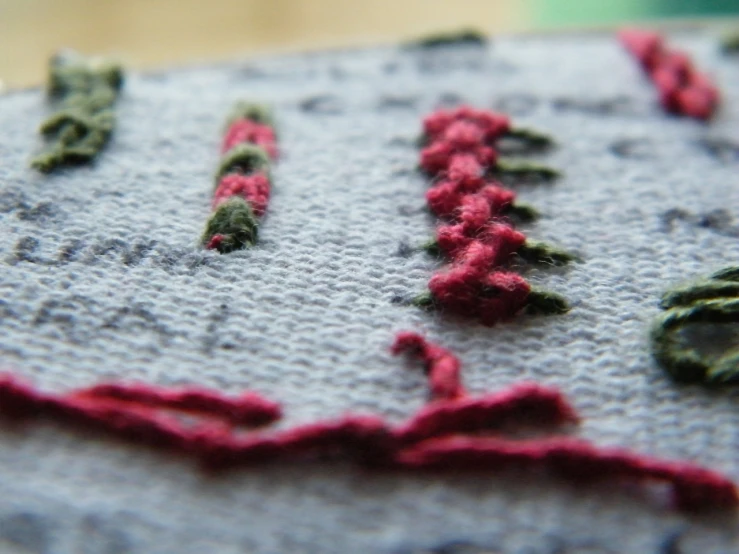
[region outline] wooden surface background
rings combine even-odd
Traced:
[[[48,57],[61,47],[74,48],[84,53],[116,56],[128,66],[143,69],[232,58],[243,54],[397,41],[430,32],[471,27],[490,33],[568,26],[598,25],[670,15],[689,16],[703,14],[739,13],[739,0],[351,0],[0,0],[0,88],[38,84],[44,80]]]

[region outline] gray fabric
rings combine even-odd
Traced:
[[[287,425],[352,412],[378,413],[398,422],[425,402],[423,372],[387,353],[395,331],[417,329],[455,351],[464,362],[464,382],[474,392],[497,390],[525,379],[561,387],[585,417],[578,436],[663,457],[694,460],[739,479],[739,412],[736,392],[674,386],[648,355],[647,331],[665,287],[738,261],[737,228],[731,220],[739,203],[736,151],[725,145],[712,155],[701,141],[708,136],[738,140],[739,65],[718,55],[712,34],[673,35],[721,85],[727,105],[711,127],[662,114],[653,90],[611,35],[502,38],[489,48],[462,47],[427,53],[388,48],[300,55],[149,75],[131,74],[119,103],[116,136],[95,165],[44,177],[27,169],[29,158],[41,145],[35,129],[48,110],[41,90],[12,92],[0,97],[0,166],[1,354],[3,364],[48,390],[63,390],[112,378],[172,385],[194,383],[231,392],[251,388],[285,404]],[[736,521],[682,516],[645,501],[637,491],[606,485],[583,489],[539,475],[376,475],[343,465],[274,466],[207,477],[186,459],[47,423],[0,431],[0,551],[37,553],[284,552],[354,553],[487,552],[536,553],[659,552],[669,537],[682,531],[682,552],[734,552],[738,545]],[[437,263],[421,253],[399,256],[399,244],[419,245],[431,235],[434,221],[423,212],[426,181],[414,171],[418,153],[413,143],[422,116],[439,104],[460,101],[512,111],[518,124],[552,132],[560,147],[541,159],[567,174],[552,186],[519,186],[520,197],[546,214],[527,234],[579,252],[585,261],[569,270],[531,270],[530,281],[568,296],[575,308],[567,316],[521,319],[492,329],[391,303],[423,291]],[[231,103],[241,98],[273,103],[278,119],[282,157],[274,173],[274,194],[256,249],[223,256],[195,247],[208,213],[223,121]]]

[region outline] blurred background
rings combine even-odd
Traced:
[[[115,55],[131,67],[147,69],[179,64],[232,58],[242,54],[389,42],[415,37],[429,32],[470,27],[489,33],[589,27],[668,18],[722,17],[739,15],[739,0],[0,0],[0,82],[9,88],[43,83],[47,58],[60,47],[70,47],[87,54]]]

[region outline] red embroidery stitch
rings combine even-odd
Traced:
[[[699,72],[695,69],[689,57],[683,52],[668,49],[661,35],[655,32],[633,29],[623,29],[617,35],[624,46],[639,62],[658,90],[661,104],[666,111],[705,120],[712,116],[719,104],[719,93],[717,88],[706,75]]]
[[[309,458],[343,457],[377,468],[406,470],[435,469],[494,469],[530,466],[549,470],[571,480],[630,479],[670,483],[677,508],[685,510],[736,508],[739,500],[734,484],[723,476],[691,464],[660,461],[615,449],[600,449],[584,441],[565,438],[552,438],[523,441],[500,437],[476,436],[483,432],[500,434],[502,424],[529,422],[543,427],[578,422],[577,414],[558,391],[533,384],[521,384],[498,393],[475,397],[465,396],[459,383],[459,362],[453,354],[413,333],[400,333],[393,347],[394,352],[413,349],[429,364],[429,387],[438,398],[399,426],[390,426],[380,417],[349,415],[334,421],[321,421],[280,431],[245,434],[234,431],[232,425],[256,426],[279,419],[280,406],[252,393],[230,398],[198,388],[165,389],[143,385],[102,384],[63,395],[43,394],[9,376],[0,377],[0,415],[17,421],[43,416],[91,427],[140,443],[172,449],[195,457],[211,468]],[[161,414],[163,408],[201,416],[204,421],[189,425],[170,415]]]
[[[131,403],[154,408],[164,408],[217,417],[236,425],[256,426],[271,423],[281,418],[282,414],[280,405],[249,391],[236,397],[227,397],[215,392],[198,388],[162,389],[143,384],[131,385],[124,385],[116,383],[106,383],[75,391],[69,398],[86,399],[93,398],[115,400],[125,403]]]
[[[512,131],[509,119],[502,115],[463,106],[455,110],[435,112],[424,119],[423,126],[428,145],[420,152],[420,167],[438,180],[426,194],[430,210],[450,223],[437,227],[435,243],[431,245],[451,261],[450,266],[434,275],[428,284],[433,304],[449,312],[477,318],[484,324],[492,325],[512,318],[530,303],[532,291],[528,283],[519,275],[500,270],[516,252],[522,252],[526,244],[526,236],[513,228],[503,217],[513,206],[515,194],[484,175],[497,166],[495,142]],[[560,313],[566,310],[566,303],[558,297],[554,303],[543,303],[542,312]],[[560,253],[557,261],[569,259],[565,253]],[[542,253],[554,250],[538,245]],[[427,304],[427,299],[420,299],[418,304]]]
[[[630,479],[659,481],[671,484],[674,502],[677,508],[688,511],[707,509],[735,508],[739,500],[735,485],[724,477],[714,472],[690,464],[666,462],[632,454],[622,450],[598,448],[584,441],[566,438],[542,439],[531,441],[514,441],[492,438],[451,437],[429,440],[399,453],[396,461],[402,466],[415,469],[449,469],[498,470],[511,467],[523,468],[530,467],[543,468],[574,481]]]
[[[254,144],[264,149],[268,154],[271,159],[276,160],[278,156],[276,141],[276,136],[274,130],[270,127],[245,118],[237,118],[229,127],[225,133],[220,153],[224,154],[239,144],[246,143]]]
[[[453,399],[464,395],[464,389],[461,383],[460,368],[460,362],[452,353],[443,348],[428,342],[421,336],[415,333],[406,332],[398,334],[392,348],[393,354],[399,354],[405,351],[412,351],[426,363],[429,380],[429,386],[432,397],[438,399]]]

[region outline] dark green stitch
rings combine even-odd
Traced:
[[[739,376],[739,349],[732,349],[714,361],[699,352],[697,348],[684,344],[678,335],[679,330],[686,325],[694,323],[739,323],[739,299],[713,299],[711,300],[699,300],[689,306],[672,308],[656,320],[651,333],[653,355],[677,382],[703,382],[720,384],[736,381]]]
[[[566,313],[571,309],[566,299],[562,296],[553,292],[535,288],[532,288],[527,298],[527,305],[525,309],[527,313],[537,315],[558,315]]]
[[[471,45],[484,46],[487,42],[487,36],[478,30],[470,29],[463,29],[458,31],[434,33],[418,39],[411,41],[407,44],[407,48],[436,48],[454,45]]]
[[[518,141],[533,149],[541,150],[549,148],[555,143],[550,136],[529,128],[511,128],[504,136],[504,138]]]
[[[518,202],[511,205],[503,211],[505,214],[516,218],[523,222],[530,222],[540,218],[540,213],[534,207],[528,204]]]
[[[709,279],[739,282],[739,266],[735,267],[728,267],[718,271],[711,275]]]
[[[221,203],[208,220],[201,242],[206,247],[216,234],[221,237],[215,248],[221,253],[228,253],[245,247],[252,246],[256,243],[258,235],[258,221],[247,201],[241,198],[234,197]]]
[[[560,172],[550,167],[534,163],[522,161],[498,160],[494,170],[495,173],[520,177],[536,177],[546,181],[550,181],[560,177]]]
[[[268,155],[263,149],[255,145],[244,143],[231,148],[221,159],[219,165],[215,178],[215,186],[217,187],[223,177],[227,174],[237,172],[244,174],[248,174],[261,171],[269,176],[270,162]]]
[[[721,51],[725,54],[735,54],[739,53],[739,31],[735,30],[723,36],[721,40]]]
[[[678,382],[703,382],[711,384],[721,384],[739,381],[739,347],[733,347],[718,357],[705,355],[696,348],[686,344],[684,339],[680,336],[680,330],[688,325],[698,323],[728,324],[739,323],[739,266],[731,266],[716,272],[707,279],[667,291],[661,298],[660,306],[667,311],[656,320],[651,331],[652,350],[656,359],[670,374]]]
[[[73,54],[55,56],[50,62],[48,88],[49,97],[59,104],[59,109],[42,124],[40,131],[52,143],[50,147],[32,160],[31,166],[43,172],[50,172],[63,165],[91,162],[109,140],[115,125],[115,116],[112,108],[123,82],[123,72],[120,66],[107,61],[85,60]]]
[[[428,310],[432,310],[436,307],[436,303],[433,296],[430,292],[426,292],[417,296],[410,301],[410,305],[424,309]]]
[[[247,119],[270,127],[275,128],[275,124],[272,111],[267,105],[257,104],[243,101],[239,101],[235,106],[230,115],[227,119],[226,128],[230,127],[237,119]]]
[[[664,309],[669,309],[675,307],[688,306],[699,300],[706,300],[724,298],[735,298],[739,297],[739,282],[736,282],[712,279],[710,280],[699,282],[683,287],[673,289],[665,293],[662,297],[660,303],[660,307]]]
[[[578,257],[566,251],[543,242],[533,241],[527,239],[523,246],[519,248],[516,252],[521,258],[530,263],[544,264],[558,266],[562,266],[574,261],[579,261]]]

